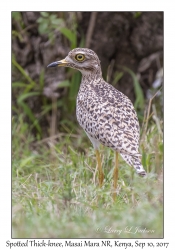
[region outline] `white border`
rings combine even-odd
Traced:
[[[11,155],[11,11],[41,11],[45,10],[50,11],[56,10],[61,11],[115,11],[164,11],[164,29],[165,47],[164,51],[165,61],[165,77],[164,90],[165,88],[164,100],[165,106],[164,110],[165,132],[165,158],[164,156],[165,164],[165,190],[164,197],[165,213],[165,230],[164,234],[165,238],[162,242],[170,242],[171,246],[167,249],[175,249],[174,231],[175,213],[174,191],[175,177],[175,122],[175,30],[174,26],[175,22],[175,17],[174,12],[175,10],[173,1],[156,0],[138,1],[111,1],[109,5],[109,1],[92,1],[90,0],[81,2],[73,0],[61,1],[52,0],[46,1],[10,1],[6,0],[5,2],[1,2],[1,7],[0,24],[1,28],[0,49],[1,51],[0,56],[1,60],[0,75],[0,120],[0,160],[1,174],[0,189],[1,195],[0,216],[0,232],[0,248],[4,250],[6,240],[11,240]],[[122,240],[126,242],[132,240]]]

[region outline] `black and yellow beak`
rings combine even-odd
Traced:
[[[62,60],[50,63],[47,67],[52,67],[61,66],[65,66],[69,63],[64,59]]]

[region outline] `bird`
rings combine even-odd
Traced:
[[[119,164],[118,155],[120,154],[126,163],[135,169],[136,172],[141,176],[146,176],[146,172],[141,163],[141,155],[139,152],[139,145],[140,129],[137,114],[132,103],[129,98],[103,79],[100,61],[96,53],[92,50],[88,48],[75,48],[69,52],[65,59],[50,63],[47,67],[49,68],[58,66],[69,67],[80,71],[82,75],[80,86],[76,101],[76,114],[79,125],[83,128],[91,142],[95,150],[98,169],[99,186],[102,187],[104,179],[104,174],[101,161],[101,157],[99,152],[99,148],[101,144],[115,151],[115,164],[113,172],[113,187],[114,189],[113,194],[116,196],[118,181]]]

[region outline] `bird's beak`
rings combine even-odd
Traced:
[[[65,66],[69,63],[64,59],[62,60],[50,63],[47,67],[52,67],[61,66]]]

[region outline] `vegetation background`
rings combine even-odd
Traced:
[[[163,102],[163,12],[12,12],[12,237],[19,238],[163,238]],[[101,148],[101,152],[105,176],[105,182],[102,189],[98,189],[98,182],[95,157],[92,146],[85,134],[76,121],[75,108],[77,95],[81,78],[81,74],[75,70],[62,68],[56,69],[47,69],[47,65],[52,62],[64,58],[74,47],[89,47],[97,53],[100,59],[104,78],[131,99],[138,114],[141,130],[140,152],[142,153],[142,164],[148,173],[148,177],[143,179],[137,176],[131,168],[120,158],[120,168],[117,195],[117,200],[113,202],[111,194],[113,163],[113,152],[107,148]]]

